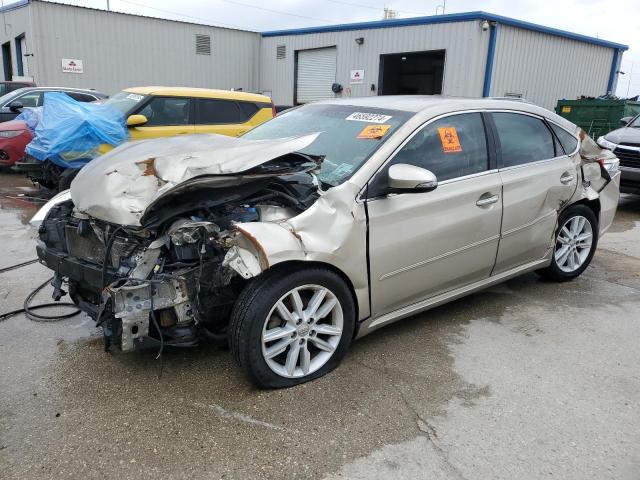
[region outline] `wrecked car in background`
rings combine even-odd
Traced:
[[[260,387],[287,387],[324,375],[340,362],[352,340],[405,317],[531,270],[556,281],[572,280],[589,265],[599,238],[612,223],[619,195],[617,159],[566,120],[540,107],[513,101],[384,96],[321,102],[292,109],[238,138],[215,136],[188,136],[122,145],[83,169],[72,184],[71,192],[51,201],[37,216],[40,221],[38,256],[54,273],[54,298],[59,299],[67,287],[74,302],[102,326],[107,347],[129,351],[147,346],[196,345],[201,337],[227,340],[237,361]]]
[[[610,150],[618,157],[620,162],[621,178],[620,188],[622,193],[640,194],[640,115],[633,117],[626,117],[621,120],[623,127],[610,132],[605,135],[598,138],[597,142],[600,147]]]
[[[45,120],[48,124],[46,129],[42,128],[39,133],[42,146],[29,155],[18,166],[20,171],[26,172],[30,178],[49,189],[66,190],[77,173],[89,161],[107,152],[127,139],[134,141],[196,133],[214,133],[236,137],[275,116],[275,107],[269,97],[259,94],[237,91],[197,88],[148,86],[128,88],[116,94],[100,105],[81,107],[69,102],[45,108]],[[65,134],[58,135],[63,129]],[[113,126],[114,118],[117,123]]]

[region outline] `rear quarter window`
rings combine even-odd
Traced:
[[[550,123],[551,128],[557,137],[563,149],[566,154],[571,154],[576,150],[578,143],[577,139],[572,135],[568,132],[562,128],[552,123]]]

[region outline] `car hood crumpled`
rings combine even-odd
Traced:
[[[140,227],[140,219],[149,205],[162,196],[167,194],[175,187],[195,177],[236,175],[255,170],[268,162],[304,149],[316,139],[318,134],[307,135],[300,137],[271,140],[253,140],[210,134],[197,134],[126,143],[87,164],[78,174],[71,184],[71,197],[77,211],[98,219],[126,226]],[[242,183],[244,177],[240,176],[237,182]],[[252,179],[251,175],[246,175],[247,182]],[[283,174],[282,170],[278,170],[278,174]]]

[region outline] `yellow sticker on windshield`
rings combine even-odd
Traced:
[[[458,135],[455,127],[442,127],[437,129],[438,130],[442,146],[444,153],[448,153],[461,152],[462,150]]]
[[[383,137],[391,127],[391,125],[368,125],[358,134],[357,139],[379,139]]]

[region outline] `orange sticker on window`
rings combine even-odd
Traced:
[[[458,135],[455,127],[442,127],[437,129],[438,130],[442,146],[444,153],[448,153],[461,152],[462,150]]]
[[[358,134],[357,139],[379,139],[383,137],[391,127],[391,125],[368,125]]]

